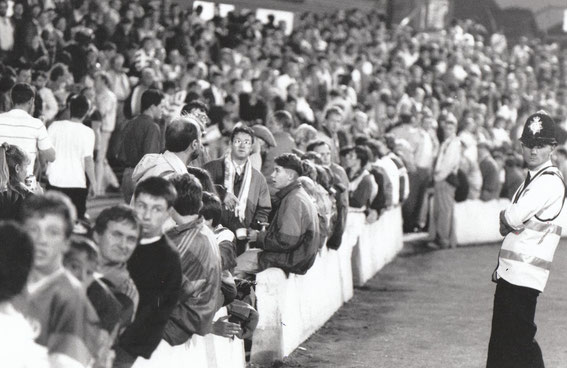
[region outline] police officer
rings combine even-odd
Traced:
[[[561,227],[557,219],[562,209],[565,198],[565,188],[562,175],[557,168],[552,165],[550,157],[557,143],[555,136],[555,123],[546,113],[538,112],[527,118],[521,138],[523,156],[529,170],[526,180],[517,190],[510,205],[500,213],[500,233],[505,236],[498,258],[498,265],[493,275],[493,279],[497,284],[495,293],[491,335],[488,349],[487,368],[520,368],[524,367],[535,368],[544,367],[541,350],[535,339],[536,327],[534,320],[537,298],[546,285],[553,256],[560,239]]]

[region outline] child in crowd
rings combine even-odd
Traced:
[[[16,145],[11,145],[7,143],[3,143],[0,147],[0,219],[14,219],[16,214],[19,210],[24,199],[32,193],[26,185],[27,171],[30,161],[25,152]]]

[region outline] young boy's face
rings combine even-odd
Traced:
[[[34,242],[34,269],[44,274],[52,273],[62,266],[62,262],[63,254],[68,250],[68,239],[66,231],[66,225],[64,219],[55,214],[47,214],[43,217],[37,216],[33,216],[24,220],[24,227],[28,233],[32,238]]]
[[[169,208],[166,200],[162,197],[156,197],[145,193],[141,193],[135,198],[134,207],[136,213],[142,227],[142,238],[150,238],[162,235],[162,227],[166,220],[169,218],[170,214]]]
[[[71,250],[65,257],[63,262],[65,268],[69,271],[86,287],[91,283],[93,279],[93,275],[96,270],[97,266],[96,262],[90,259],[86,251]]]

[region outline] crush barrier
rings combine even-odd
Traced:
[[[353,285],[361,285],[374,275],[403,248],[401,208],[395,208],[383,214],[378,221],[372,224],[366,224],[365,215],[352,208],[348,215],[346,228],[340,248],[336,250],[322,249],[318,255],[314,264],[305,275],[285,274],[281,269],[271,268],[256,275],[257,308],[261,318],[254,334],[251,359],[253,363],[266,364],[288,355],[317,330],[346,302],[353,297]]]

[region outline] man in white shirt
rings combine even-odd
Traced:
[[[443,249],[456,247],[456,237],[453,222],[454,200],[457,183],[457,172],[460,164],[461,148],[460,140],[456,137],[457,121],[453,114],[448,114],[441,123],[445,139],[441,145],[439,153],[434,169],[433,177],[434,181],[434,206],[432,224],[430,227],[430,234],[434,240],[427,245],[431,248],[439,248]]]
[[[14,26],[12,23],[11,19],[7,16],[8,4],[6,0],[0,0],[0,51],[2,58],[8,52],[12,50],[14,45]]]
[[[47,188],[63,192],[71,199],[77,210],[78,219],[84,218],[86,210],[86,202],[88,194],[86,176],[88,177],[91,193],[97,186],[93,158],[95,139],[94,131],[81,123],[90,109],[90,104],[87,98],[81,94],[70,98],[70,120],[55,121],[49,126],[48,133],[58,154],[57,159],[47,167],[47,175],[49,184]]]
[[[10,144],[16,145],[25,151],[31,163],[28,167],[28,175],[33,175],[36,156],[39,156],[41,162],[50,162],[55,160],[56,154],[46,130],[45,126],[42,121],[31,116],[34,109],[35,93],[33,87],[25,83],[18,83],[11,89],[11,98],[13,106],[12,110],[5,113],[0,114],[0,143],[6,142]]]

